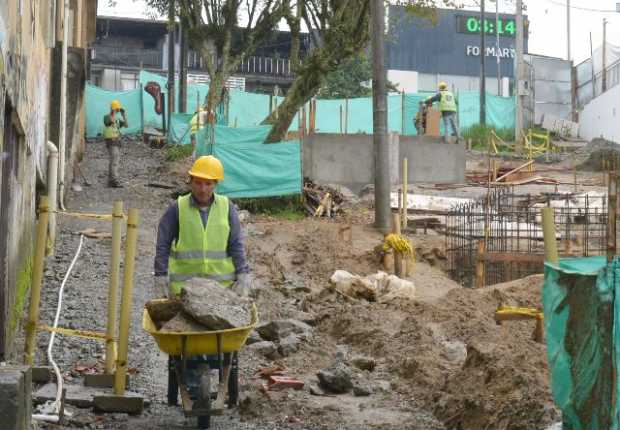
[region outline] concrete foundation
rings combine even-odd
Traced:
[[[8,366],[6,367],[0,367],[0,417],[2,417],[0,427],[4,430],[31,430],[31,406],[32,402],[31,397],[31,389],[32,381],[30,368],[26,366]]]
[[[303,176],[317,182],[344,185],[355,192],[359,192],[365,185],[374,183],[374,157],[373,136],[364,134],[313,134],[304,138],[302,148]],[[465,182],[465,148],[463,143],[456,144],[452,143],[444,144],[440,138],[399,136],[398,134],[390,134],[389,140],[390,152],[390,176],[392,185],[399,184],[403,158],[408,157],[408,183],[448,183]]]

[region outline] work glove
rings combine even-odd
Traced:
[[[244,273],[237,275],[237,279],[235,283],[230,288],[237,294],[242,297],[249,297],[250,292],[253,288],[253,276],[249,273]]]
[[[165,274],[160,276],[154,276],[154,293],[157,297],[164,298],[168,298],[169,292],[169,287],[168,278]]]

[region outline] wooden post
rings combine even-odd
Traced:
[[[541,208],[542,218],[543,235],[544,241],[545,261],[551,262],[557,265],[559,261],[557,248],[555,224],[554,219],[554,209],[550,207]]]
[[[607,240],[607,258],[608,262],[611,262],[616,254],[616,222],[617,200],[617,193],[618,177],[616,172],[610,172],[608,180],[608,217]]]
[[[133,287],[133,281],[137,238],[139,218],[137,209],[130,209],[128,214],[126,240],[126,244],[123,291],[122,296],[119,325],[119,333],[118,352],[114,382],[114,394],[119,395],[123,395],[125,391],[126,385],[127,363],[128,351],[129,331],[131,318]]]
[[[344,123],[344,134],[348,134],[348,119],[349,105],[349,101],[347,97],[345,100],[345,104]]]
[[[480,240],[477,245],[476,265],[476,269],[475,273],[476,277],[475,286],[476,288],[480,288],[484,287],[485,281],[485,262],[483,256],[486,250],[485,244],[484,240]]]
[[[108,338],[106,341],[105,374],[112,374],[114,370],[114,364],[116,360],[117,345],[116,334],[116,325],[118,296],[118,292],[120,269],[121,242],[122,236],[123,210],[123,201],[115,201],[113,206],[111,258],[110,267],[110,275],[108,297],[107,322],[107,327],[106,334]]]
[[[396,276],[401,277],[403,273],[403,259],[401,253],[393,249],[394,259],[394,271]],[[392,233],[397,235],[401,235],[400,223],[400,219],[398,214],[393,214],[393,228]]]
[[[44,261],[46,249],[49,211],[49,204],[47,196],[42,196],[39,205],[39,218],[37,226],[37,235],[34,259],[28,318],[28,322],[26,326],[26,336],[25,365],[33,365],[36,343],[37,327],[39,318],[40,296],[44,267]]]
[[[408,217],[408,159],[405,157],[403,160],[403,172],[402,176],[403,180],[403,202],[402,225],[402,229],[405,230],[407,229],[408,220],[407,215]]]

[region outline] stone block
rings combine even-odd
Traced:
[[[32,401],[31,396],[32,375],[30,367],[26,366],[6,366],[0,368],[0,415],[2,424],[1,427],[5,430],[31,430]]]

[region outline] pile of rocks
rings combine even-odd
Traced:
[[[220,330],[248,326],[251,322],[251,308],[248,300],[239,296],[229,288],[225,288],[215,281],[206,279],[195,278],[188,281],[184,286],[180,299],[163,302],[155,301],[147,303],[147,308],[151,317],[162,332],[190,332]]]

